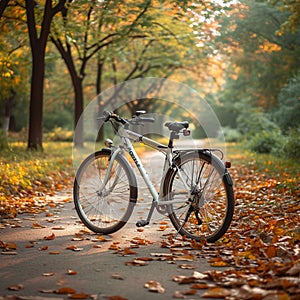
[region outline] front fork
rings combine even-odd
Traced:
[[[104,179],[101,185],[99,190],[101,191],[104,189],[108,182],[110,178],[114,162],[118,154],[122,152],[122,149],[120,148],[110,148],[111,152],[111,156],[110,157],[108,166],[107,171],[105,175]],[[119,178],[119,174],[118,174],[121,170],[119,169],[121,168],[117,169],[117,173],[115,177],[114,181],[109,190],[110,192],[113,190],[117,183]]]

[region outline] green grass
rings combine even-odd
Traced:
[[[281,182],[280,185],[281,187],[288,188],[294,190],[300,190],[300,162],[282,157],[269,154],[259,154],[245,149],[241,144],[232,143],[227,145],[227,154],[232,163],[233,166],[239,166],[243,165],[254,171],[258,173],[263,173],[267,176],[276,179]]]

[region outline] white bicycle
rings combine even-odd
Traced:
[[[173,142],[182,134],[186,136],[190,134],[188,122],[169,122],[164,125],[171,131],[168,145],[162,144],[129,129],[131,125],[139,125],[156,120],[142,116],[146,111],[138,111],[131,119],[125,119],[112,112],[104,112],[102,119],[106,122],[111,122],[115,134],[119,136],[121,141],[119,146],[115,147],[110,140],[106,143],[106,147],[88,156],[81,164],[76,174],[73,193],[76,210],[82,222],[91,230],[96,233],[109,234],[116,232],[126,224],[132,213],[138,198],[138,189],[136,177],[134,171],[124,153],[128,152],[140,173],[153,198],[147,219],[137,221],[137,227],[148,225],[155,209],[160,213],[168,216],[178,233],[196,241],[205,240],[209,242],[215,242],[225,234],[230,225],[234,211],[234,194],[232,181],[228,169],[230,165],[229,161],[225,163],[214,153],[218,151],[223,155],[219,149],[193,149],[175,150]],[[132,142],[141,142],[164,154],[165,158],[159,192],[155,188],[133,146]]]

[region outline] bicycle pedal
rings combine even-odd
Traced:
[[[146,220],[139,220],[138,222],[137,220],[136,226],[139,227],[143,227],[149,224],[150,223]]]

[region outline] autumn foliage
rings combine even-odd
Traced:
[[[66,144],[53,144],[47,144],[45,152],[29,152],[24,150],[24,146],[20,145],[16,145],[12,148],[1,153],[0,160],[0,215],[7,218],[14,218],[20,213],[35,213],[43,211],[52,203],[47,200],[47,196],[53,196],[56,191],[68,188],[72,185],[72,161],[70,158],[70,150],[71,146]]]
[[[63,251],[86,251],[80,245],[80,241],[89,240],[95,250],[105,247],[114,255],[128,258],[124,263],[127,268],[144,268],[154,262],[177,264],[179,269],[172,278],[165,278],[179,284],[173,294],[173,298],[184,298],[191,295],[209,299],[237,299],[242,300],[255,299],[269,300],[273,299],[292,300],[300,299],[300,202],[299,198],[300,192],[299,178],[288,164],[281,164],[275,160],[259,161],[266,156],[246,156],[238,151],[239,155],[232,155],[233,166],[230,170],[234,181],[235,197],[235,213],[231,227],[222,239],[215,243],[198,242],[177,236],[173,232],[166,234],[160,244],[161,252],[152,253],[148,256],[139,255],[139,248],[150,246],[153,242],[138,236],[146,229],[142,228],[137,229],[137,236],[128,240],[126,246],[117,240],[111,239],[83,230],[72,238],[73,244],[66,247]],[[17,213],[43,211],[49,203],[45,202],[46,196],[60,189],[68,187],[72,177],[68,172],[68,159],[63,162],[64,166],[53,170],[53,166],[58,166],[53,158],[46,163],[40,159],[39,164],[35,161],[12,163],[16,169],[10,168],[3,158],[1,178],[2,216],[13,218]],[[42,292],[62,295],[67,294],[72,299],[92,299],[92,294],[78,292],[73,287],[65,286],[58,289]],[[163,294],[167,292],[164,282],[153,281],[145,281],[143,288],[148,292]],[[17,254],[17,243],[0,241],[1,254]],[[43,242],[51,244],[57,237],[55,232],[66,229],[60,226],[54,226],[51,233],[43,237]],[[196,269],[198,260],[205,260],[212,268],[203,272]],[[49,251],[50,255],[59,256],[62,252],[48,249],[48,244],[38,246],[38,251]],[[162,221],[157,224],[157,230],[163,233],[171,226],[168,221]],[[107,299],[128,299],[121,294],[106,296]],[[111,277],[117,280],[126,280],[122,274],[115,272]],[[25,288],[20,284],[9,286],[9,290],[16,291]],[[66,275],[79,276],[78,270],[66,270]],[[31,227],[38,230],[46,227],[35,221]],[[180,270],[190,270],[190,275],[181,275]],[[36,177],[44,169],[44,176]],[[51,223],[51,213],[47,221]],[[42,276],[52,276],[50,272]],[[51,165],[51,171],[45,167]],[[33,168],[37,173],[29,172]],[[28,248],[35,246],[28,243]]]

